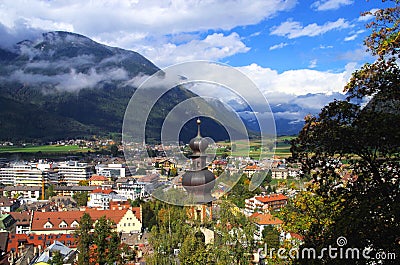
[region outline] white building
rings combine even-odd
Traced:
[[[254,234],[254,239],[257,240],[261,240],[262,238],[262,233],[264,229],[268,226],[279,228],[282,224],[283,222],[279,219],[267,213],[261,214],[263,213],[255,213],[250,216],[251,221],[252,220],[256,227]]]
[[[46,167],[41,164],[31,163],[33,164],[13,164],[12,166],[0,168],[0,180],[4,185],[19,186],[42,186],[42,180],[46,184],[53,182],[57,182],[58,178],[58,173],[54,172],[51,166]]]
[[[89,200],[88,201],[87,206],[91,208],[97,208],[100,210],[109,210],[110,208],[110,201],[127,201],[127,198],[118,194],[114,191],[110,189],[103,189],[99,188],[92,191],[89,196]]]
[[[86,163],[82,163],[75,161],[71,161],[67,162],[63,162],[58,164],[58,173],[60,177],[60,181],[67,183],[67,185],[78,185],[80,181],[84,180],[88,180],[92,174],[92,167],[90,166]]]
[[[286,168],[272,168],[271,171],[273,180],[274,179],[286,179],[288,178],[289,170]]]
[[[3,190],[3,196],[14,197],[18,196],[21,199],[25,200],[36,199],[40,199],[41,193],[41,187],[37,186],[5,186]]]
[[[108,177],[115,179],[119,178],[123,178],[127,176],[126,172],[126,165],[124,164],[100,164],[95,166],[96,174]]]
[[[123,196],[127,198],[128,199],[135,200],[139,198],[144,198],[149,196],[144,187],[150,183],[132,180],[131,180],[125,183],[121,183],[116,191],[118,194]]]
[[[1,183],[7,186],[10,185],[14,185],[15,182],[14,171],[13,167],[4,167],[0,168],[0,179]]]

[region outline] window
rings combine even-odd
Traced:
[[[45,223],[44,228],[52,228],[53,227],[52,223],[48,221],[48,222]]]
[[[62,221],[59,225],[60,228],[66,228],[68,226],[66,222],[64,221]]]
[[[76,221],[74,221],[73,223],[72,221],[71,227],[74,228],[78,227],[79,225],[80,224]]]

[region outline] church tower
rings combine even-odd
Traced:
[[[184,188],[188,193],[190,198],[192,198],[195,204],[206,204],[216,199],[211,195],[212,188],[213,190],[215,183],[215,178],[214,174],[210,171],[208,169],[206,160],[207,156],[205,152],[208,146],[208,141],[201,136],[200,129],[201,122],[200,119],[197,119],[197,125],[198,129],[197,136],[190,141],[189,145],[193,153],[191,156],[191,169],[185,172],[182,177],[182,184]]]

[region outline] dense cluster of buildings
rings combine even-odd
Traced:
[[[121,239],[137,247],[138,239],[143,232],[142,218],[143,214],[141,207],[132,207],[131,202],[139,198],[145,200],[150,198],[149,187],[168,182],[173,183],[172,187],[182,190],[182,175],[190,164],[190,159],[185,165],[178,165],[174,160],[161,156],[151,158],[139,156],[128,166],[121,160],[102,160],[89,163],[81,161],[48,161],[44,160],[11,162],[1,158],[0,171],[0,181],[3,185],[0,189],[0,234],[6,232],[8,236],[0,235],[0,242],[7,241],[2,251],[7,254],[9,264],[20,264],[29,255],[37,261],[49,262],[51,251],[62,251],[66,259],[73,261],[76,257],[76,240],[72,233],[79,227],[79,221],[83,214],[87,213],[95,220],[104,215],[116,224],[115,229],[122,235]],[[261,172],[270,174],[273,179],[282,180],[299,177],[298,165],[293,166],[286,164],[284,159],[265,160],[259,161],[242,157],[232,157],[228,159],[215,159],[208,164],[208,169],[216,176],[222,172],[245,174],[250,180],[254,174]],[[280,227],[282,221],[272,215],[274,211],[279,211],[288,202],[288,196],[282,194],[265,192],[245,201],[245,208],[241,209],[256,226],[255,240],[261,240],[262,231],[266,226]],[[203,221],[213,215],[213,208],[204,207],[191,213],[197,216]],[[75,196],[83,193],[87,200],[86,205],[78,205]],[[218,198],[226,193],[222,187],[212,195]],[[161,155],[163,150],[157,150]]]

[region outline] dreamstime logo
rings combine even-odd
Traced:
[[[174,161],[185,170],[189,167],[188,157],[183,154],[180,138],[181,131],[187,123],[195,119],[210,119],[224,129],[229,136],[230,150],[228,154],[228,164],[234,164],[233,159],[238,156],[245,157],[253,156],[258,160],[272,159],[276,134],[274,118],[267,100],[255,84],[245,75],[237,69],[223,64],[206,61],[195,61],[174,65],[163,69],[144,80],[136,90],[127,107],[124,118],[122,132],[122,140],[125,158],[128,165],[135,166],[146,161],[148,167],[151,157],[146,150],[154,141],[160,141],[167,159]],[[152,183],[146,186],[146,191],[150,193],[155,197],[169,203],[179,205],[189,205],[186,194],[178,187],[176,179],[169,179],[163,182]],[[251,147],[249,131],[242,119],[234,109],[225,102],[233,99],[241,104],[241,108],[245,110],[246,115],[251,115],[252,125],[260,131],[259,143],[257,147],[258,153],[255,154]],[[239,179],[240,175],[221,174],[214,186],[225,192],[229,191]],[[249,188],[253,190],[261,184],[265,176],[255,174],[250,183]],[[207,153],[210,163],[215,157],[215,142],[213,138],[207,137],[211,151]],[[180,94],[182,99],[177,100]],[[207,126],[203,122],[201,126]],[[183,173],[183,169],[178,175]]]
[[[341,247],[346,245],[347,243],[347,239],[345,237],[341,236],[337,238],[337,242],[336,240],[338,246]]]
[[[328,245],[328,247],[325,247],[320,250],[312,247],[304,247],[300,249],[298,247],[294,247],[290,249],[282,248],[276,249],[274,248],[268,249],[266,244],[263,251],[259,254],[264,257],[272,258],[275,256],[280,259],[345,259],[349,259],[384,260],[396,260],[396,254],[394,253],[382,251],[374,251],[370,248],[366,248],[362,249],[346,247],[347,243],[347,238],[343,236],[339,236],[336,241],[336,246]],[[374,253],[374,255],[370,254]]]

